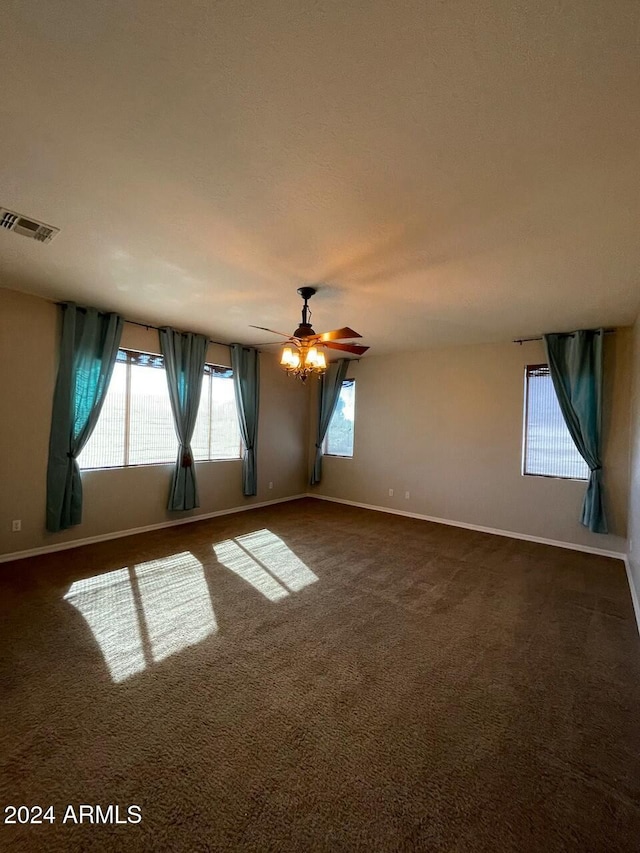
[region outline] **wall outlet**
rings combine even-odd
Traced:
[[[393,497],[394,493],[394,491],[391,487],[388,491],[388,495],[391,497]]]
[[[409,499],[410,497],[410,493],[409,491],[405,491],[405,499]]]
[[[21,520],[13,520],[12,523],[12,532],[20,532],[21,530]]]
[[[273,483],[271,480],[268,485],[269,490],[270,489],[273,489]]]

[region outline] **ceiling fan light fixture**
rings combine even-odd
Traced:
[[[280,363],[287,373],[300,379],[304,382],[311,373],[323,374],[327,368],[325,355],[314,346],[310,346],[303,341],[300,345],[298,350],[296,351],[289,347],[284,347],[283,349]]]

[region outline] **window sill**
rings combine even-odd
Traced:
[[[535,474],[526,472],[522,472],[521,476],[526,477],[533,477],[538,478],[559,480],[573,482],[584,483],[588,483],[588,478],[583,478],[565,477],[557,475],[543,474]]]
[[[237,456],[235,457],[228,457],[211,459],[203,460],[194,460],[196,464],[214,463],[221,462],[233,462],[242,461],[242,456]]]
[[[173,461],[163,462],[143,463],[127,465],[120,465],[96,467],[92,467],[80,468],[80,473],[102,471],[126,470],[140,468],[147,468],[173,466],[175,465],[175,460]],[[193,460],[196,465],[214,462],[233,462],[242,461],[242,457],[228,457],[204,460]]]

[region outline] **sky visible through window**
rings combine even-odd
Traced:
[[[548,372],[548,366],[528,367],[527,392],[527,407],[524,470],[525,474],[577,479],[588,479],[589,473],[587,465],[578,451],[568,431],[557,400],[551,377]]]

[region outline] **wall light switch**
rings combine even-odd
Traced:
[[[405,491],[405,499],[409,499],[410,497],[410,493],[409,491]]]
[[[394,493],[394,491],[391,487],[388,491],[388,495],[391,497],[393,497]]]

